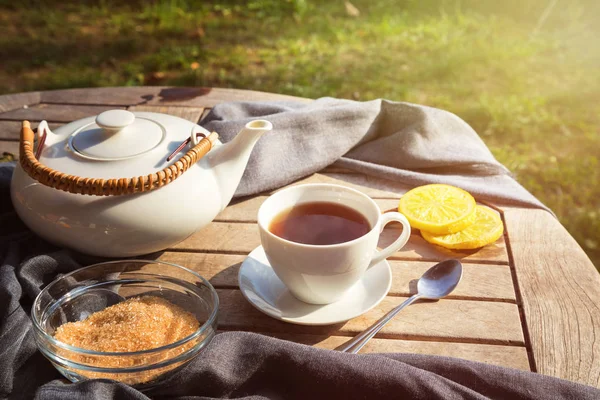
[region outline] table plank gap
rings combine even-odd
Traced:
[[[532,347],[530,334],[523,306],[522,294],[521,294],[518,282],[518,278],[516,273],[512,248],[507,229],[505,229],[503,233],[505,236],[506,246],[509,259],[509,264],[513,286],[518,307],[519,317],[523,331],[524,343],[527,350],[528,361],[530,370],[534,372],[538,372]],[[503,211],[499,210],[502,221],[506,228],[506,219]]]
[[[419,261],[434,262],[436,263],[444,260],[437,257],[427,257],[407,256],[403,256],[393,255],[387,258],[388,260],[409,261]],[[496,265],[509,267],[509,262],[492,260],[478,259],[459,259],[463,265],[468,264],[475,264]]]
[[[505,341],[493,339],[484,339],[456,338],[450,339],[443,337],[429,336],[414,334],[401,334],[385,333],[380,331],[371,340],[379,339],[393,341],[416,341],[430,343],[442,343],[450,345],[459,344],[484,345],[499,346],[511,348],[521,348],[526,351],[526,348],[522,342],[518,341]],[[219,329],[226,331],[243,331],[259,333],[271,336],[280,335],[287,332],[263,330],[256,329],[252,327],[241,329],[236,326],[231,326],[219,324]],[[348,340],[354,337],[363,331],[358,331],[354,332],[335,332],[335,334],[330,336],[337,336]],[[295,329],[288,329],[290,331]],[[320,335],[318,333],[314,335]]]
[[[241,219],[233,221],[236,223],[239,224],[256,224],[256,221],[252,218],[246,220]],[[226,219],[218,218],[218,217],[212,220],[214,221],[211,222],[223,223],[227,223],[234,222],[230,219]]]
[[[450,301],[461,301],[466,300],[470,301],[491,302],[495,302],[511,304],[517,305],[516,300],[490,297],[480,297],[464,295],[450,295],[444,298]],[[405,295],[399,294],[390,294],[389,296],[403,297]]]
[[[169,252],[197,254],[204,254],[204,253],[208,254],[231,255],[240,255],[247,256],[249,252],[243,251],[226,250],[202,249],[192,249],[172,247],[164,250]]]

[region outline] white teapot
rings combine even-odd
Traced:
[[[256,120],[249,123],[227,144],[220,143],[217,135],[189,121],[166,114],[109,110],[97,116],[78,120],[50,131],[45,120],[38,125],[39,149],[34,153],[34,135],[26,120],[21,133],[20,158],[11,182],[11,197],[17,213],[27,226],[47,241],[88,254],[107,257],[131,257],[163,250],[180,242],[212,221],[229,203],[239,183],[253,148],[261,135],[272,129],[272,124],[264,120]]]

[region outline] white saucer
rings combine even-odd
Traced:
[[[386,260],[379,263],[366,271],[365,275],[338,301],[327,305],[315,305],[302,302],[292,295],[287,288],[274,272],[267,259],[262,246],[259,246],[251,252],[242,264],[238,276],[239,286],[244,296],[255,308],[272,317],[286,322],[303,325],[325,325],[343,322],[358,316],[368,311],[377,305],[387,294],[391,286],[392,276],[390,267]]]

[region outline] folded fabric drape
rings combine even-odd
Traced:
[[[388,179],[415,186],[430,183],[448,183],[462,188],[473,194],[476,198],[528,207],[546,207],[512,178],[509,171],[497,161],[476,132],[464,121],[452,113],[431,107],[382,99],[363,102],[330,98],[321,98],[309,103],[287,102],[239,102],[225,103],[215,106],[201,123],[206,129],[218,132],[222,141],[230,141],[246,123],[254,119],[263,118],[273,123],[274,129],[262,137],[256,145],[235,196],[250,195],[279,187],[316,172],[335,162],[338,166],[376,177]]]

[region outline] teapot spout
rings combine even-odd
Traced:
[[[273,128],[271,122],[264,120],[255,120],[246,124],[244,128],[229,142],[210,151],[207,156],[209,160],[210,165],[214,172],[220,191],[222,204],[221,209],[225,208],[232,198],[238,186],[244,172],[253,148],[262,135]]]

